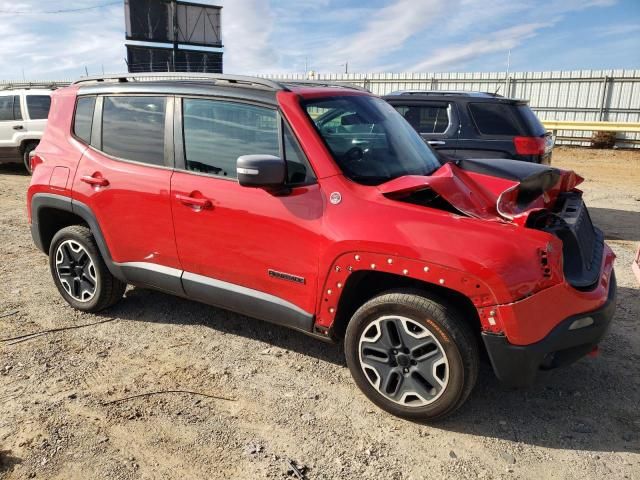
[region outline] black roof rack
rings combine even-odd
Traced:
[[[209,80],[217,84],[223,84],[263,88],[271,90],[282,90],[289,91],[287,85],[296,86],[326,86],[348,88],[367,91],[366,89],[355,85],[311,80],[275,80],[259,77],[222,74],[196,73],[168,72],[151,72],[147,73],[128,73],[109,75],[85,77],[76,80],[73,84],[112,82],[125,83],[164,80],[176,80],[180,81],[199,80]]]
[[[386,95],[392,96],[409,95],[423,95],[427,96],[431,95],[436,96],[457,96],[480,97],[488,97],[503,98],[503,96],[497,93],[491,92],[465,91],[430,90],[402,90],[392,92]]]
[[[290,80],[284,79],[280,81],[285,85],[300,86],[307,86],[330,87],[337,87],[350,89],[362,91],[371,93],[370,91],[364,87],[359,86],[348,82],[339,81],[333,82],[329,82],[321,80]]]

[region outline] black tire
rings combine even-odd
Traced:
[[[49,251],[49,261],[51,273],[57,288],[64,299],[73,307],[79,310],[89,312],[97,312],[113,305],[121,299],[126,289],[126,284],[112,275],[103,260],[90,229],[79,225],[74,225],[62,229],[56,233],[52,240]],[[71,266],[65,264],[65,256],[72,259],[68,262]],[[80,248],[76,253],[72,248]]]
[[[23,153],[23,162],[26,169],[29,175],[31,175],[32,171],[30,165],[30,161],[29,156],[32,151],[37,147],[38,143],[34,142],[30,142],[25,145]]]
[[[418,291],[402,292],[386,292],[368,301],[356,311],[347,327],[345,339],[345,352],[347,364],[357,385],[370,400],[385,411],[397,416],[416,421],[431,421],[442,418],[452,413],[466,401],[477,380],[479,361],[478,343],[470,326],[455,307],[436,297]],[[395,343],[400,347],[384,350]],[[399,325],[405,328],[399,332]],[[417,341],[413,336],[421,336]]]

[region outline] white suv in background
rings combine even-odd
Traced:
[[[43,134],[47,121],[51,100],[50,96],[53,90],[43,89],[6,89],[0,91],[0,164],[4,163],[23,162],[27,170],[31,173],[29,154],[38,144]]]

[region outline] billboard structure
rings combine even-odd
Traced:
[[[153,47],[132,45],[126,45],[127,51],[127,62],[130,73],[149,72],[165,72],[169,71],[184,72],[217,73],[222,73],[222,52],[206,52],[195,50],[178,49],[176,53],[170,48]]]
[[[147,71],[160,72],[166,71],[222,73],[222,52],[214,49],[222,49],[221,32],[221,7],[169,0],[125,0],[126,40],[166,44],[171,46],[127,44],[127,61],[130,72],[143,72]],[[200,48],[184,48],[183,46]]]

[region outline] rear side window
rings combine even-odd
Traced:
[[[469,103],[469,110],[477,129],[481,134],[490,135],[518,135],[522,134],[521,128],[516,117],[513,114],[514,105],[508,105],[496,103]]]
[[[102,150],[106,153],[119,158],[155,165],[164,165],[165,98],[161,97],[104,96],[102,127]]]
[[[20,96],[0,96],[0,121],[5,121],[22,120],[20,105]]]
[[[27,95],[26,99],[27,109],[31,120],[47,119],[51,103],[51,98],[47,95]]]
[[[542,136],[546,133],[546,129],[536,115],[528,105],[519,105],[517,108],[520,115],[526,125],[530,135],[538,136]]]
[[[277,116],[275,110],[258,106],[222,101],[199,99],[183,99],[183,120],[184,142],[187,170],[199,172],[231,178],[236,178],[236,160],[240,155],[257,154],[279,155]]]
[[[95,102],[95,97],[80,97],[77,102],[74,124],[74,134],[86,143],[89,144],[91,139],[92,126]]]
[[[447,130],[449,123],[449,111],[447,103],[442,105],[412,106],[394,106],[399,113],[409,122],[414,129],[420,133],[425,134],[443,133]]]

